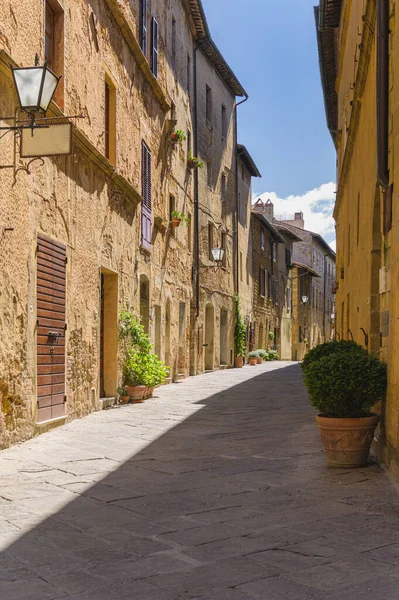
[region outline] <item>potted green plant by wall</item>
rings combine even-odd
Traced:
[[[148,354],[145,358],[145,367],[143,370],[143,375],[142,380],[145,385],[147,389],[146,394],[147,399],[152,396],[155,388],[163,384],[165,380],[169,375],[169,368],[154,354]]]
[[[375,429],[379,421],[379,416],[371,412],[374,405],[384,398],[387,383],[386,366],[377,356],[368,353],[364,348],[352,341],[343,340],[322,344],[311,350],[302,363],[304,378],[312,404],[320,413],[315,417],[321,433],[327,466],[344,468],[365,466]]]
[[[181,130],[177,130],[171,133],[171,140],[173,143],[177,143],[182,142],[186,140],[186,136],[184,132]]]
[[[262,364],[263,361],[267,361],[269,357],[268,352],[263,349],[258,349],[260,350],[257,350],[259,356],[258,363],[258,364]],[[260,358],[260,362],[259,360]]]
[[[199,168],[203,168],[204,167],[204,163],[196,157],[191,154],[191,152],[188,152],[187,159],[187,165],[189,169]]]
[[[185,215],[177,210],[173,210],[171,213],[171,222],[173,227],[175,228],[179,227],[181,222],[183,222],[188,226],[190,222],[190,218]]]
[[[269,350],[268,353],[268,358],[270,361],[279,360],[279,355],[277,351],[275,350]]]
[[[119,399],[122,404],[126,404],[129,403],[130,397],[128,393],[127,387],[124,385],[117,389],[117,392],[119,396]]]
[[[235,319],[234,342],[234,353],[235,357],[234,362],[236,368],[242,368],[244,363],[245,349],[246,326],[241,315],[241,309],[240,300],[238,294],[235,294],[234,298],[235,306]]]
[[[250,366],[255,366],[258,364],[258,360],[259,356],[258,351],[252,351],[248,353],[249,362]]]
[[[147,387],[145,383],[145,373],[147,353],[132,349],[128,351],[123,364],[123,380],[126,386],[128,394],[133,403],[141,403],[146,395],[147,391]]]

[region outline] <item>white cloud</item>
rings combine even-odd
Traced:
[[[274,205],[274,213],[276,217],[281,218],[292,219],[295,212],[303,212],[305,224],[305,228],[321,235],[330,243],[331,247],[335,250],[335,224],[332,215],[334,209],[336,185],[334,182],[330,182],[299,196],[292,195],[285,198],[279,198],[275,192],[266,192],[259,195],[254,198],[253,203],[260,198],[264,201],[271,200]]]

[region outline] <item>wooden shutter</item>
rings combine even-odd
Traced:
[[[37,250],[37,402],[38,406],[37,421],[41,422],[65,416],[65,325],[66,281],[66,246],[39,234]]]
[[[142,246],[148,249],[151,249],[151,245],[152,229],[151,225],[152,221],[152,211],[151,168],[151,153],[146,144],[142,141],[142,195],[143,199],[142,210]]]
[[[159,42],[158,41],[159,37],[158,30],[158,23],[154,17],[152,17],[151,24],[151,67],[153,75],[157,78],[158,76],[158,46]]]
[[[146,54],[147,56],[147,0],[141,0],[141,48],[145,56]]]

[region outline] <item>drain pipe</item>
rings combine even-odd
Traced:
[[[235,267],[234,280],[234,287],[237,294],[239,293],[239,196],[238,173],[238,160],[239,156],[238,149],[238,135],[237,108],[248,100],[248,94],[245,92],[245,98],[241,101],[235,104],[234,119],[234,134],[235,156],[235,166],[236,202],[234,235],[235,257],[234,263]]]
[[[389,185],[388,153],[389,105],[389,92],[388,88],[389,84],[389,0],[378,0],[377,11],[377,116],[377,149],[378,181],[379,185],[385,190]]]

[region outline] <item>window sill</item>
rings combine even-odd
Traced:
[[[152,252],[152,248],[147,248],[146,246],[142,245],[140,245],[139,250],[140,248],[140,252],[147,256],[151,256]]]

